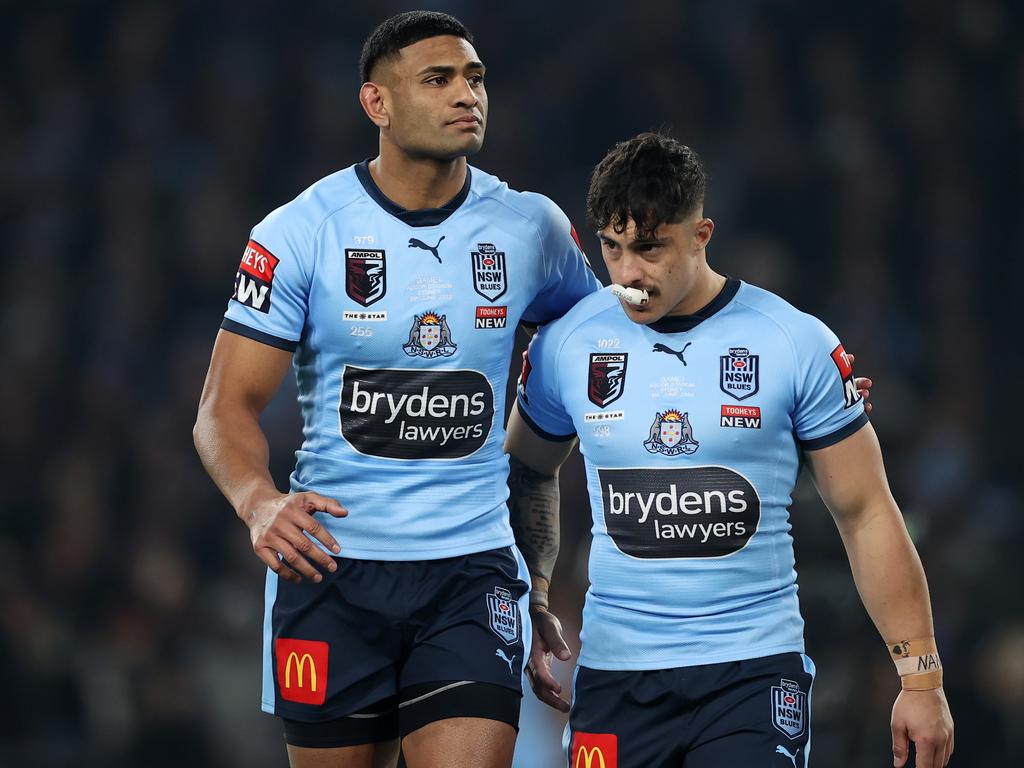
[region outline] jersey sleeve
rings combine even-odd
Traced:
[[[543,266],[545,280],[537,296],[523,314],[523,322],[529,325],[542,325],[561,317],[583,297],[600,289],[601,285],[594,274],[579,241],[578,237],[568,218],[552,201],[540,195],[531,195],[538,200],[540,209],[537,219],[540,228]]]
[[[235,288],[221,326],[227,330],[288,351],[294,351],[302,335],[308,310],[313,244],[307,227],[288,213],[287,206],[272,213],[253,229],[244,250],[235,279]]]
[[[557,356],[561,345],[555,328],[549,326],[539,330],[523,355],[523,367],[518,384],[518,403],[520,414],[535,433],[548,440],[561,441],[572,439],[577,434],[574,425],[562,402],[558,380]]]
[[[868,420],[863,401],[855,386],[853,369],[839,340],[830,329],[814,317],[805,314],[802,321],[791,328],[797,361],[796,397],[793,421],[797,438],[803,450],[816,450],[838,443],[861,428]]]

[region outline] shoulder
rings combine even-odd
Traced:
[[[272,211],[257,225],[257,229],[269,229],[313,236],[326,220],[362,197],[362,190],[354,171],[354,167],[351,166],[320,179],[308,187],[292,200]]]
[[[515,190],[499,178],[473,167],[472,169],[473,179],[472,190],[477,197],[501,206],[536,226],[540,233],[544,235],[551,231],[564,229],[568,234],[569,228],[569,219],[551,199],[539,193]]]
[[[756,313],[773,325],[777,333],[786,338],[797,355],[808,346],[807,342],[832,341],[836,336],[825,323],[815,316],[799,309],[778,295],[759,287],[743,282],[736,298],[736,304],[746,312]]]
[[[619,305],[619,300],[611,293],[610,288],[606,287],[584,297],[562,317],[542,327],[541,332],[549,342],[562,346],[578,332],[587,328],[591,323],[603,321],[609,312],[617,313],[610,318],[613,322],[619,319],[627,323],[631,322],[626,318]]]

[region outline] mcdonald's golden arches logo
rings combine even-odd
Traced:
[[[597,734],[582,732],[574,732],[571,750],[572,761],[571,768],[617,768],[617,736],[613,734]]]
[[[287,701],[318,706],[322,706],[325,702],[328,679],[328,666],[329,648],[327,642],[284,638],[277,638],[274,644],[274,651],[277,669],[278,686],[281,698]]]

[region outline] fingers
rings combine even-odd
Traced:
[[[334,499],[312,492],[307,492],[295,495],[303,505],[303,511],[310,514],[315,511],[324,511],[336,517],[343,517],[347,516],[348,512],[339,502]]]
[[[276,550],[286,565],[304,577],[316,583],[322,582],[322,575],[299,549],[286,538],[279,535],[267,535],[266,544]],[[303,541],[313,550],[312,544],[308,538],[302,536]]]
[[[311,516],[307,516],[307,519],[300,521],[300,527],[336,554],[340,553],[341,548],[336,540],[318,520]]]
[[[531,658],[526,671],[535,695],[539,700],[561,712],[566,713],[570,710],[569,702],[560,696],[562,686],[552,674],[545,654],[535,650],[531,654]]]
[[[552,653],[564,662],[570,659],[571,653],[568,646],[563,637],[559,620],[554,615],[547,612],[542,612],[534,616],[534,624],[542,641],[543,649]]]
[[[896,728],[895,726],[892,731],[892,747],[894,759],[894,768],[903,768],[907,761],[908,755],[908,739],[906,730],[902,727]]]
[[[304,533],[306,529],[300,526],[304,523],[308,528],[314,519],[306,517],[293,531],[288,532],[283,537],[299,552],[302,557],[328,571],[333,572],[338,568],[332,557],[314,544],[312,540]]]
[[[277,552],[271,548],[267,547],[260,547],[255,550],[257,555],[266,565],[270,569],[281,578],[296,584],[301,583],[301,577],[282,562]]]
[[[954,746],[954,739],[953,734],[951,731],[946,742],[943,759],[944,761],[942,765],[944,766],[948,765],[952,755]]]

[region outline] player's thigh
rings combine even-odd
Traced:
[[[694,728],[698,734],[686,757],[685,768],[715,768],[726,765],[740,765],[752,768],[805,768],[809,765],[811,736],[810,703],[815,668],[808,657],[797,653],[786,653],[773,656],[748,660],[728,665],[728,677],[719,678],[720,692],[702,706]]]
[[[516,729],[508,723],[490,719],[471,717],[461,717],[434,721],[405,736],[402,742],[407,768],[508,768],[512,765],[516,735]]]
[[[675,679],[673,670],[630,671],[609,671],[578,667],[573,683],[573,701],[566,735],[569,768],[599,768],[603,765],[621,768],[678,768],[682,763],[683,748],[680,707],[672,695]]]
[[[400,746],[398,738],[385,742],[336,748],[311,748],[288,745],[289,768],[393,768],[397,765]]]

